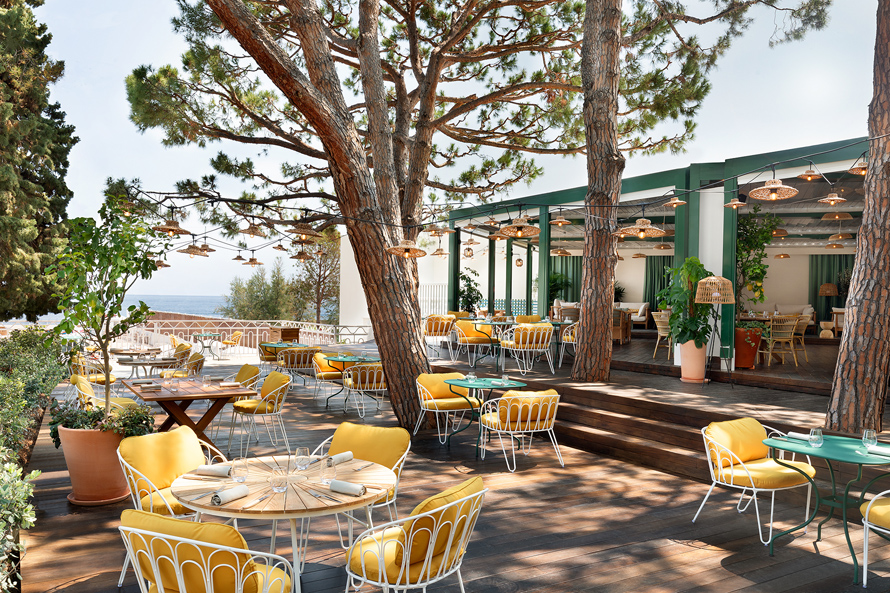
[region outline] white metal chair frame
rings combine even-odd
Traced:
[[[172,378],[183,377],[180,373],[184,373],[184,377],[193,377],[201,375],[207,358],[201,353],[197,353],[199,357],[192,358],[192,352],[185,357],[186,360],[184,364],[173,369],[164,370],[159,373],[162,378]]]
[[[257,349],[259,360],[257,365],[260,369],[261,373],[268,374],[273,370],[273,365],[277,364],[277,354],[274,355],[269,351],[265,349],[259,344],[257,344]]]
[[[415,436],[426,419],[426,413],[435,413],[437,434],[440,444],[446,444],[449,436],[460,432],[459,427],[468,412],[470,412],[470,422],[475,409],[467,398],[467,407],[462,409],[439,409],[435,399],[427,388],[416,380],[420,407],[420,412],[413,432]],[[439,415],[445,415],[444,422],[440,423]],[[463,396],[455,393],[454,398]],[[448,426],[450,422],[451,430],[449,435]]]
[[[885,490],[875,495],[868,505],[864,514],[862,521],[864,528],[863,551],[862,574],[862,584],[863,588],[867,587],[869,540],[869,533],[873,530],[890,537],[890,528],[878,525],[869,521],[869,517],[872,507],[877,501],[890,495],[890,490]]]
[[[496,342],[495,338],[489,337],[488,343],[472,343],[468,341],[470,339],[456,322],[453,327],[454,334],[457,339],[457,345],[452,352],[453,360],[457,359],[462,351],[467,351],[468,362],[471,367],[475,365],[475,361],[480,355],[480,350],[486,351],[486,355],[491,352],[493,347]]]
[[[744,471],[750,484],[754,484],[754,480],[746,466],[737,455],[725,446],[710,439],[705,433],[707,426],[701,429],[712,483],[692,521],[694,523],[704,507],[715,486],[719,484],[731,488],[742,490],[739,500],[736,506],[737,510],[740,514],[746,511],[753,499],[757,521],[760,540],[764,545],[768,545],[772,537],[775,500],[775,493],[780,490],[786,490],[803,486],[807,486],[807,501],[805,509],[805,518],[809,516],[809,510],[812,491],[812,485],[808,480],[803,483],[792,486],[771,489],[748,486],[734,483],[733,475],[730,470],[734,467],[741,467]],[[764,539],[757,498],[758,492],[771,492],[770,517],[770,524],[768,536]],[[783,432],[769,426],[763,425],[768,437],[785,436]],[[747,503],[742,507],[742,503],[748,490],[752,491]],[[785,451],[780,451],[778,459],[784,459]],[[795,454],[791,453],[791,460],[795,460]],[[724,466],[725,460],[730,463]],[[809,455],[806,462],[810,463]]]
[[[261,372],[240,383],[244,388],[249,389],[256,390],[261,376]],[[220,420],[224,411],[221,411],[213,421],[214,439],[218,433],[220,424],[219,420]],[[225,377],[224,381],[230,382],[235,380],[240,370],[239,371],[231,374]],[[235,416],[234,407],[231,408],[230,427],[233,427],[235,422]],[[242,399],[249,399],[246,397],[240,397],[235,399],[238,401]],[[230,431],[230,439],[231,437],[231,429]]]
[[[398,512],[396,504],[399,488],[401,473],[411,447],[410,440],[406,450],[390,469],[396,474],[396,482],[392,489],[392,494],[367,507],[367,522],[360,519],[352,512],[341,513],[347,516],[348,526],[348,543],[344,543],[339,516],[336,515],[342,548],[346,549],[353,542],[353,522],[358,522],[366,528],[373,528],[373,510],[378,509],[385,509],[388,513],[390,521],[398,520]],[[319,444],[312,453],[313,456],[325,456],[333,439],[332,435]],[[353,451],[356,457],[361,459],[361,453]]]
[[[147,510],[142,508],[142,499],[149,495],[153,501],[155,495],[160,498],[167,510],[167,516],[178,518],[191,518],[196,521],[200,521],[200,513],[175,514],[169,502],[160,490],[147,476],[123,459],[118,448],[117,456],[130,490],[131,499],[136,510]],[[220,450],[206,442],[199,440],[201,447],[205,450],[204,455],[208,463],[228,461]],[[125,559],[119,578],[118,587],[122,587],[130,560],[129,554]]]
[[[441,341],[445,338],[449,354],[449,358],[453,361],[454,357],[453,347],[451,339],[455,320],[449,316],[439,315],[431,315],[421,321],[424,332],[424,339],[428,349],[434,350],[439,357],[441,357]]]
[[[350,398],[354,397],[357,411],[360,418],[364,418],[365,410],[363,397],[367,397],[376,402],[377,409],[380,409],[380,401],[388,389],[385,375],[382,365],[377,362],[372,364],[357,364],[347,368],[343,373],[343,383],[346,394],[344,405],[344,411],[348,410]]]
[[[501,351],[502,361],[501,368],[505,368],[506,351],[510,352],[515,359],[520,372],[524,376],[533,366],[535,362],[541,355],[545,356],[552,374],[555,374],[551,349],[551,343],[553,331],[553,326],[549,325],[525,325],[511,328],[504,332],[501,344]],[[514,346],[505,346],[510,342]]]
[[[244,333],[243,331],[235,331],[228,340],[224,340],[220,342],[219,356],[220,360],[224,360],[223,355],[227,355],[231,350],[239,346]]]
[[[531,395],[529,396],[508,396],[485,402],[480,411],[480,433],[481,449],[480,456],[484,461],[486,450],[486,445],[491,432],[497,434],[509,471],[516,472],[516,440],[520,441],[523,454],[528,455],[531,449],[534,433],[546,433],[552,444],[561,467],[565,465],[555,435],[554,428],[560,395]],[[488,414],[493,414],[499,418],[496,426],[488,426],[482,420]],[[505,435],[511,443],[511,455],[508,454],[504,439]],[[507,421],[499,415],[505,406],[507,410]],[[518,418],[511,421],[511,417]]]
[[[97,361],[89,359],[82,353],[78,362],[70,361],[69,368],[69,375],[79,375],[88,378],[94,375],[106,377],[104,367]],[[111,383],[113,392],[119,393],[122,388],[122,384],[115,376],[115,381]],[[104,383],[90,383],[96,386],[101,386],[104,392]]]
[[[425,513],[410,516],[374,527],[359,535],[347,551],[347,578],[346,593],[352,588],[357,590],[365,583],[381,587],[385,591],[402,591],[419,588],[425,591],[427,587],[453,574],[457,575],[461,592],[465,591],[460,571],[461,565],[478,518],[487,488],[481,491]],[[427,540],[429,544],[422,562],[419,579],[410,581],[408,562],[414,545],[422,545],[417,540]],[[393,546],[396,551],[401,550],[403,561],[394,583],[390,582],[384,562],[387,546]],[[434,572],[432,564],[435,547],[432,543],[440,539],[444,539],[445,547],[442,553],[443,561]],[[410,523],[410,539],[382,538],[385,531],[395,528],[404,529]],[[349,561],[357,545],[363,552],[361,574],[354,572]],[[431,528],[417,528],[417,522],[428,517],[432,524]],[[367,573],[367,567],[376,564],[378,579],[373,579]],[[374,549],[373,544],[365,543],[365,538],[377,537],[381,543]],[[457,521],[447,520],[451,517],[458,517]]]
[[[276,370],[280,372],[289,374],[294,379],[301,378],[305,387],[307,378],[304,374],[314,373],[314,354],[322,350],[318,348],[311,349],[301,348],[296,349],[290,348],[278,351],[276,361]]]
[[[261,413],[240,413],[233,406],[233,413],[241,417],[240,437],[239,449],[241,457],[247,456],[249,449],[251,432],[254,436],[255,440],[259,445],[259,438],[256,418],[262,419],[271,443],[277,448],[278,440],[275,435],[280,427],[287,452],[290,453],[290,449],[286,431],[282,417],[283,407],[291,385],[293,378],[288,376],[288,381],[272,391],[263,398],[258,394],[257,399],[263,399],[277,403],[273,411]],[[234,427],[234,420],[230,428],[228,451],[230,451]],[[247,423],[247,445],[244,444],[245,430],[245,423]],[[271,431],[266,420],[268,417],[272,426]]]
[[[271,568],[279,568],[294,583],[294,574],[290,562],[281,556],[193,540],[145,530],[118,526],[127,551],[127,560],[133,563],[141,592],[158,591],[188,591],[183,568],[188,567],[189,572],[200,571],[207,593],[214,593],[214,580],[223,569],[227,578],[227,585],[231,585],[231,591],[243,592],[246,581],[271,573]],[[161,581],[173,566],[176,583],[161,582],[152,587],[148,575],[143,574],[141,559],[148,563],[154,576]],[[285,583],[278,579],[262,578],[263,586],[259,593],[265,593],[285,591]],[[222,555],[236,563],[220,565],[217,561],[218,555]],[[133,544],[135,539],[142,549],[137,550]],[[247,561],[242,564],[242,560],[246,555]]]
[[[577,322],[566,327],[563,331],[561,337],[559,364],[559,368],[561,368],[563,362],[563,358],[567,348],[570,346],[572,349],[572,356],[575,357],[577,333],[579,323]]]
[[[165,364],[163,363],[153,364],[152,367],[159,377],[168,371],[173,371],[174,373],[179,370],[187,370],[188,361],[191,355],[191,349],[181,351],[173,355],[175,360]]]

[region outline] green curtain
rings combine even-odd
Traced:
[[[832,307],[844,307],[844,297],[840,296],[831,297],[823,296],[818,296],[820,286],[825,283],[831,283],[837,285],[839,273],[847,269],[853,269],[855,255],[851,254],[827,254],[823,255],[810,255],[809,265],[809,302],[813,304],[816,312],[816,321],[822,321],[831,320],[830,312]]]
[[[550,256],[550,267],[551,273],[560,273],[566,275],[571,282],[571,286],[556,295],[551,295],[551,297],[570,302],[580,302],[582,264],[583,256]]]
[[[643,297],[643,302],[649,302],[650,307],[649,311],[657,311],[658,309],[656,294],[668,285],[669,279],[665,277],[665,267],[673,266],[673,256],[650,256],[646,258]]]

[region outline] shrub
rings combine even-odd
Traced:
[[[14,590],[21,578],[19,571],[19,563],[24,547],[19,538],[19,532],[32,526],[35,521],[35,511],[29,500],[33,492],[33,480],[41,473],[35,470],[25,475],[22,469],[7,450],[0,448],[0,591]]]

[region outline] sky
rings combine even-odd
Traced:
[[[741,39],[737,40],[711,77],[712,89],[699,113],[696,137],[684,154],[630,158],[624,171],[627,177],[705,162],[867,135],[867,111],[872,92],[872,58],[874,49],[876,0],[835,0],[827,29],[809,33],[803,41],[771,47],[767,43],[775,25],[773,14],[764,10],[754,15],[760,17]],[[144,190],[171,191],[176,181],[209,173],[208,159],[224,146],[165,148],[160,131],[139,132],[129,119],[124,80],[139,65],[179,64],[185,45],[173,32],[170,20],[177,13],[174,1],[124,2],[117,0],[92,0],[85,2],[49,0],[35,12],[39,21],[46,23],[54,38],[47,51],[52,58],[65,61],[65,77],[51,89],[51,100],[59,102],[81,141],[71,151],[67,182],[75,195],[68,208],[69,216],[94,216],[99,207],[106,178],[140,178]],[[235,276],[248,277],[250,270],[219,251],[208,259],[171,254],[167,261],[173,265],[134,287],[134,294],[225,295]],[[586,174],[584,158],[537,158],[545,173],[528,186],[517,186],[506,199],[585,185]],[[268,264],[280,253],[267,248],[256,255]]]

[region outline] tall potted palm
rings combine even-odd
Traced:
[[[669,284],[657,296],[660,308],[670,308],[671,313],[669,322],[672,341],[680,347],[681,380],[685,382],[702,382],[705,376],[706,346],[711,334],[710,313],[713,305],[694,302],[698,281],[713,275],[703,265],[697,257],[689,257],[681,266],[667,269],[666,274],[669,278]]]
[[[56,410],[52,421],[54,433],[58,433],[74,490],[69,499],[76,504],[93,505],[115,502],[130,494],[116,455],[116,449],[122,437],[132,432],[120,429],[121,421],[128,426],[145,426],[144,430],[153,430],[153,419],[146,407],[111,420],[111,369],[109,349],[113,340],[121,336],[134,326],[145,321],[150,312],[147,304],[132,305],[124,313],[124,298],[137,279],[148,279],[157,268],[152,252],[158,249],[159,234],[151,230],[146,222],[136,217],[126,217],[117,205],[118,198],[109,197],[100,209],[98,222],[92,218],[79,218],[71,220],[68,243],[57,262],[46,271],[60,288],[59,307],[64,317],[54,330],[59,334],[77,334],[101,354],[101,367],[104,374],[104,408],[89,410]]]

